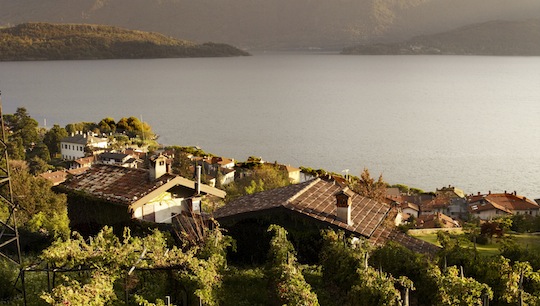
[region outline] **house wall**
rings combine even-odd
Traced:
[[[68,160],[74,160],[79,158],[83,158],[85,155],[84,149],[84,145],[72,143],[65,142],[61,142],[61,154],[63,159]]]
[[[229,173],[223,175],[221,184],[224,185],[226,185],[230,183],[234,182],[235,172],[233,171]]]
[[[508,214],[502,211],[495,209],[489,209],[491,210],[486,210],[473,213],[472,215],[475,217],[477,217],[483,220],[490,220],[494,218],[503,216]]]
[[[151,222],[164,223],[172,223],[172,216],[177,214],[184,210],[187,210],[187,206],[183,198],[174,198],[170,192],[166,192],[152,200],[147,203],[141,207],[137,208],[133,213],[133,218],[139,219]]]
[[[293,184],[300,183],[300,171],[292,171],[294,172],[289,172],[289,178]]]
[[[529,209],[527,210],[515,210],[514,212],[515,214],[524,215],[538,216],[539,214],[539,210],[537,209]]]
[[[87,145],[94,148],[100,148],[104,149],[108,147],[108,141],[104,140],[105,141],[92,142]]]
[[[409,208],[404,208],[406,209],[402,209],[402,212],[410,215],[415,217],[416,219],[418,216],[419,212],[413,209]]]

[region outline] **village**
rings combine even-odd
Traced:
[[[112,146],[108,137],[99,137],[93,133],[76,132],[60,141],[61,157],[68,162],[68,169],[40,174],[55,185],[63,184],[67,188],[73,190],[82,190],[96,197],[122,202],[129,207],[133,218],[160,223],[172,223],[170,216],[193,208],[193,204],[185,204],[194,200],[198,202],[203,195],[225,199],[225,192],[216,187],[223,187],[239,179],[250,175],[254,163],[274,165],[287,176],[292,185],[307,186],[317,180],[331,181],[333,185],[346,187],[347,183],[345,177],[335,174],[327,174],[323,180],[292,166],[265,162],[259,158],[244,163],[236,161],[232,158],[213,156],[200,156],[171,149],[159,149],[151,153],[129,147],[115,150],[108,149]],[[538,216],[540,208],[538,202],[520,195],[516,191],[500,193],[484,193],[468,194],[456,187],[450,185],[429,193],[412,194],[397,187],[386,188],[384,197],[379,205],[385,205],[395,218],[394,222],[396,226],[414,222],[413,228],[460,228],[463,222],[473,218],[488,220],[507,215],[521,215]],[[355,213],[355,206],[363,206],[352,201],[350,211],[340,215],[338,207],[302,207],[301,212],[305,209],[313,210],[307,215],[324,220],[317,214],[336,215],[325,222],[339,224],[344,230],[350,230],[348,223],[359,225],[364,221],[350,219],[360,217],[361,213]],[[172,174],[172,165],[176,154],[185,154],[184,162],[189,162],[190,176],[183,177]],[[260,200],[254,197],[247,210],[251,212],[258,209],[254,203]],[[178,185],[183,188],[182,192],[173,192]],[[331,196],[337,191],[333,189],[325,192]],[[275,203],[261,203],[265,205],[278,205]],[[297,186],[288,187],[302,190]],[[216,212],[220,217],[224,212]],[[232,210],[225,206],[224,211]],[[283,199],[283,206],[288,200]],[[358,232],[367,237],[366,233]]]
[[[33,302],[29,305],[64,304],[68,301],[103,299],[97,305],[164,305],[161,299],[166,295],[175,305],[456,305],[456,300],[462,301],[460,305],[508,305],[522,299],[534,305],[540,298],[536,289],[540,263],[536,251],[539,211],[538,203],[515,192],[467,194],[451,184],[428,192],[398,184],[390,186],[381,178],[372,178],[367,168],[358,177],[267,161],[253,156],[244,161],[205,152],[200,147],[160,146],[148,125],[133,117],[115,120],[107,118],[98,123],[70,124],[64,128],[39,129],[23,108],[13,117],[7,116],[5,132],[10,136],[5,150],[14,158],[10,162],[14,197],[19,204],[20,240],[7,240],[4,245],[15,241],[26,261],[40,253],[37,260],[5,278],[17,283],[27,275],[34,291],[27,294],[22,284],[21,296],[0,289],[0,297],[10,297],[13,305],[26,304],[27,295]],[[14,250],[8,249],[6,257],[16,262]],[[492,244],[491,254],[476,245]],[[528,240],[520,244],[518,232]],[[7,225],[14,214],[13,209],[7,216]],[[55,275],[62,275],[64,281],[58,280]]]

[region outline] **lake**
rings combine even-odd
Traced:
[[[42,126],[82,121],[98,121],[107,116],[115,118],[137,116],[150,124],[163,144],[197,145],[209,152],[242,160],[252,155],[271,161],[341,172],[346,169],[357,176],[365,166],[375,176],[381,173],[388,183],[400,183],[430,191],[452,184],[468,193],[514,191],[529,197],[540,198],[540,57],[428,56],[343,56],[335,54],[308,54],[282,53],[230,58],[78,61],[22,62],[0,62],[0,87],[4,112],[11,113],[23,105]]]

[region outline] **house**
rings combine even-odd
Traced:
[[[539,214],[540,206],[534,201],[523,196],[517,195],[517,191],[512,193],[492,193],[472,195],[468,197],[469,211],[472,215],[483,220],[489,220],[501,216],[513,214],[514,215],[523,215],[538,216]]]
[[[422,229],[431,228],[458,228],[462,226],[459,223],[459,222],[446,215],[442,213],[437,213],[433,214],[427,215],[422,215],[417,218],[416,224],[417,228],[424,228]]]
[[[52,186],[57,186],[65,181],[68,175],[67,171],[62,170],[58,170],[60,171],[48,172],[47,172],[40,174],[40,178],[41,177],[49,181],[54,185]]]
[[[432,199],[423,201],[420,205],[420,215],[431,215],[439,213],[445,214],[450,216],[454,218],[464,218],[467,213],[467,202],[466,198],[453,197],[448,194],[442,193],[443,194],[438,194]]]
[[[89,231],[94,231],[105,225],[124,225],[134,219],[144,221],[159,223],[171,223],[174,216],[186,212],[200,213],[200,204],[202,197],[207,196],[225,197],[225,192],[209,186],[178,176],[171,175],[167,172],[165,159],[162,155],[150,160],[150,170],[124,167],[106,164],[97,164],[84,173],[73,177],[61,185],[61,191],[68,193],[68,213],[73,226]],[[86,230],[85,225],[91,228]]]
[[[289,179],[293,184],[300,183],[301,181],[301,169],[287,165],[281,165],[282,168],[287,172]]]
[[[300,227],[296,230],[305,234],[309,227],[317,227],[314,231],[318,233],[320,229],[329,228],[337,229],[358,237],[364,237],[373,244],[380,245],[389,240],[394,240],[415,251],[431,253],[436,249],[433,245],[409,236],[396,230],[387,224],[395,222],[391,218],[391,206],[359,195],[329,177],[315,179],[301,183],[241,197],[227,204],[214,212],[214,217],[223,227],[232,228],[231,233],[235,232],[235,226],[245,224],[281,223]],[[252,232],[251,228],[242,232],[246,233]]]
[[[54,186],[56,186],[66,181],[69,175],[73,175],[72,176],[81,174],[85,172],[85,171],[89,169],[89,167],[83,167],[81,168],[65,170],[60,170],[52,172],[51,171],[40,174],[40,178],[41,177],[50,181],[53,185]]]
[[[444,187],[440,189],[436,189],[436,197],[440,197],[448,199],[448,205],[444,213],[454,218],[464,218],[468,212],[467,205],[467,200],[464,191],[448,184],[448,187]]]
[[[137,168],[138,163],[138,159],[128,154],[111,152],[106,152],[99,155],[98,154],[98,159],[100,163],[112,165],[115,165],[123,167],[133,168]]]
[[[235,177],[235,163],[234,159],[213,156],[211,157],[194,157],[193,160],[198,165],[202,166],[204,173],[209,181],[214,181],[213,185],[217,184],[218,176],[220,179],[219,184],[226,185],[234,181]]]
[[[70,162],[70,169],[88,168],[92,166],[96,161],[96,157],[94,155],[86,157],[80,158],[79,158]]]
[[[107,138],[95,137],[93,133],[77,133],[62,139],[60,142],[61,153],[63,160],[74,160],[85,157],[85,150],[88,148],[99,148],[103,149],[107,148],[108,144]]]

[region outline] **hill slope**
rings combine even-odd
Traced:
[[[224,42],[250,49],[288,49],[318,47],[340,50],[345,46],[375,41],[382,42],[402,41],[415,36],[446,31],[465,25],[493,20],[523,20],[540,16],[540,1],[536,0],[330,0],[188,0],[0,0],[0,25],[15,24],[26,22],[44,22],[108,24],[133,29],[158,32],[178,38],[201,42],[208,41]]]
[[[70,24],[28,23],[9,28],[0,29],[0,60],[4,61],[15,60],[55,60],[80,59],[147,58],[196,57],[238,56],[249,54],[229,45],[209,43],[200,45],[190,42],[173,39],[160,34],[127,30],[109,26]]]
[[[540,20],[529,20],[522,22],[496,21],[462,27],[452,31],[431,35],[418,36],[404,42],[391,44],[368,44],[345,48],[342,53],[347,54],[421,54],[476,55],[513,55],[540,56]]]

